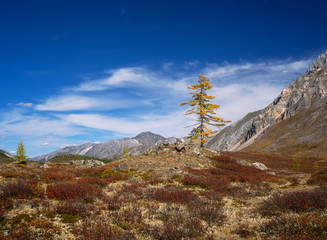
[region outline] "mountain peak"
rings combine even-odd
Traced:
[[[137,140],[140,143],[144,145],[152,145],[161,140],[165,140],[165,138],[160,135],[152,133],[153,132],[148,131],[147,132],[143,132],[132,138],[133,139]]]

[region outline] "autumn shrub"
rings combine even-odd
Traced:
[[[1,186],[0,187],[0,199],[17,198],[27,198],[44,197],[44,189],[40,186],[33,182],[18,180],[18,181],[7,183]]]
[[[227,176],[226,178],[223,174],[223,171],[219,169],[200,169],[202,170],[188,168],[187,171],[192,175],[190,176],[185,176],[181,178],[181,182],[186,186],[197,187],[205,188],[213,190],[217,192],[229,192],[230,188],[230,181]]]
[[[213,190],[213,191],[226,194],[227,193],[234,194],[234,190],[231,186],[231,182],[239,182],[253,184],[257,184],[258,182],[267,181],[271,180],[273,177],[262,171],[253,167],[247,166],[242,166],[241,164],[237,163],[235,159],[231,157],[222,155],[224,156],[215,156],[212,158],[216,164],[216,168],[199,169],[195,169],[189,168],[186,169],[190,175],[184,176],[180,180],[183,185],[189,187],[197,187],[209,189]]]
[[[48,200],[42,199],[33,199],[29,201],[29,203],[31,206],[31,208],[35,208],[40,212],[50,211],[50,204]]]
[[[50,183],[59,182],[68,181],[73,179],[73,176],[68,174],[53,172],[45,172],[47,173],[40,174],[40,176],[41,180],[45,183]]]
[[[255,181],[257,182],[252,182],[250,185],[250,191],[248,192],[253,193],[250,195],[255,196],[265,196],[270,194],[272,190],[272,188],[269,182]]]
[[[310,211],[326,209],[327,207],[327,189],[317,189],[313,190],[303,191],[305,190],[291,192],[284,194],[277,193],[267,200],[262,203],[258,210],[260,214],[264,216],[269,215],[274,215],[278,214],[282,212],[291,211],[298,212],[306,212]]]
[[[217,162],[227,163],[234,162],[235,162],[235,158],[234,160],[231,156],[221,155],[219,156],[213,156],[212,159],[213,160]]]
[[[170,239],[174,240],[181,239],[202,239],[201,236],[205,230],[204,226],[198,218],[189,218],[184,216],[181,214],[179,215],[171,215],[168,220],[163,222],[163,225],[159,226],[147,226],[147,230],[153,239]]]
[[[207,179],[200,176],[185,175],[187,176],[183,176],[180,181],[182,182],[184,186],[190,187],[194,187],[207,188],[208,186],[208,184]]]
[[[102,200],[104,204],[106,209],[111,211],[115,210],[119,210],[121,206],[121,202],[122,203],[120,199],[119,200],[119,196],[118,194],[114,194],[109,196],[104,196],[103,195]]]
[[[79,179],[78,178],[77,183],[85,184],[98,185],[100,187],[104,187],[109,184],[108,183],[105,179],[104,179],[97,177],[83,177]]]
[[[23,226],[25,227],[16,227],[10,230],[4,239],[25,240],[31,240],[35,239],[35,237],[33,233],[28,226]]]
[[[192,191],[185,189],[177,187],[164,187],[166,188],[150,189],[148,193],[152,198],[153,198],[158,201],[163,202],[168,202],[183,203],[181,204],[187,203],[196,199],[197,199],[197,195],[192,192]]]
[[[74,199],[72,200],[68,200],[60,202],[55,208],[58,213],[64,214],[68,214],[82,216],[87,216],[93,208],[88,204],[85,203],[85,202]]]
[[[0,205],[0,223],[2,221],[4,217],[5,211],[2,205]]]
[[[237,162],[235,158],[228,156],[222,155],[224,156],[216,156],[212,157],[212,161],[213,159],[216,164],[216,167],[220,170],[219,175],[223,175],[229,179],[231,181],[246,182],[250,183],[258,181],[276,180],[274,179],[276,178],[272,176],[263,171],[251,166],[244,166],[238,163]]]
[[[46,192],[47,196],[51,199],[57,199],[61,200],[78,199],[76,198],[82,199],[86,201],[92,201],[95,197],[99,197],[102,195],[102,191],[99,187],[89,184],[85,184],[77,183],[73,184],[65,183],[59,183],[57,184],[47,185]]]
[[[133,229],[141,227],[142,217],[142,213],[138,206],[134,204],[131,205],[127,207],[123,208],[122,208],[118,211],[110,211],[109,214],[110,218],[112,219],[112,223],[117,224],[115,225],[125,230],[129,230],[133,228]]]
[[[133,182],[131,183],[127,183],[123,184],[119,190],[117,192],[120,194],[131,194],[137,195],[139,196],[143,194],[143,188],[147,185],[144,183],[137,182]]]
[[[252,239],[255,235],[255,234],[254,230],[249,227],[249,226],[245,224],[242,224],[238,225],[236,229],[232,232],[236,234],[243,239]]]
[[[151,176],[153,177],[151,177],[148,179],[146,181],[147,184],[154,185],[161,183],[165,182],[164,181],[164,179],[157,177]]]
[[[90,219],[84,219],[80,227],[76,228],[73,232],[77,240],[92,240],[97,239],[102,240],[106,239],[107,240],[131,240],[135,239],[133,235],[129,233],[116,230],[114,230],[112,226],[108,223],[108,219],[106,219],[102,217],[103,218],[98,218],[93,221],[89,218]]]
[[[260,230],[267,239],[272,239],[272,237],[275,239],[280,239],[284,240],[289,239],[318,240],[327,239],[327,217],[319,215],[316,213],[311,213],[307,214],[301,214],[298,216],[292,216],[286,215],[282,217],[275,218],[265,223],[260,226]]]
[[[288,181],[291,183],[291,186],[295,186],[299,185],[300,181],[299,182],[299,178],[295,177],[288,177],[287,180]]]
[[[11,227],[5,239],[53,239],[54,235],[61,232],[61,229],[53,224],[52,222],[46,219],[35,219],[35,216],[31,216],[27,214],[18,214],[11,219],[6,222],[11,226]]]
[[[7,178],[20,178],[27,179],[32,178],[32,175],[26,173],[20,172],[13,172],[3,171],[5,172],[1,172],[1,176]]]
[[[201,200],[203,201],[198,201],[194,202],[188,206],[189,213],[194,217],[197,217],[205,221],[209,224],[218,224],[218,225],[222,224],[226,217],[224,214],[223,207],[220,203],[209,201],[205,201]]]
[[[314,174],[308,179],[307,184],[312,185],[316,185],[327,186],[327,169],[322,171],[321,171]]]

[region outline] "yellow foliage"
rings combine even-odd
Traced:
[[[215,117],[215,110],[219,108],[221,105],[213,104],[209,103],[211,99],[216,98],[213,96],[207,95],[206,91],[211,89],[213,87],[210,83],[210,79],[207,79],[203,74],[199,74],[198,84],[193,84],[187,87],[187,88],[195,91],[188,94],[192,94],[192,98],[190,101],[181,103],[180,106],[186,105],[190,105],[192,108],[185,113],[185,115],[195,114],[198,116],[197,125],[191,132],[189,136],[191,142],[199,142],[202,148],[206,140],[206,138],[211,136],[215,132],[207,127],[207,125],[213,125],[211,126],[221,127],[230,121],[219,117]]]

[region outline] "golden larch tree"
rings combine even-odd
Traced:
[[[214,131],[208,128],[208,125],[215,126],[219,128],[223,126],[230,121],[219,117],[213,116],[217,113],[214,111],[220,107],[220,105],[210,103],[211,100],[215,98],[214,96],[207,95],[206,91],[211,89],[213,87],[210,83],[210,79],[208,79],[203,75],[199,74],[198,83],[187,86],[187,88],[195,91],[188,93],[193,95],[190,101],[181,103],[180,106],[189,105],[193,108],[187,111],[185,115],[196,114],[197,116],[197,123],[190,126],[196,126],[191,132],[189,136],[191,142],[199,142],[201,147],[203,147],[205,142],[206,142],[206,138],[210,137],[214,132]]]
[[[28,156],[25,155],[26,151],[24,148],[24,146],[22,140],[20,140],[19,144],[18,142],[17,150],[16,154],[14,156],[17,161],[20,162],[20,163],[25,161]]]

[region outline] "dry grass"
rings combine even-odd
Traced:
[[[236,153],[216,153],[216,157],[208,158],[209,150],[203,157],[187,156],[177,153],[166,153],[157,155],[141,156],[107,164],[101,167],[73,168],[69,165],[55,163],[48,169],[37,169],[35,163],[29,163],[24,166],[19,166],[11,163],[0,166],[0,239],[261,239],[325,239],[323,230],[326,226],[326,190],[322,188],[317,189],[317,185],[325,186],[325,172],[322,166],[310,179],[305,174],[301,177],[301,172],[312,172],[306,169],[307,165],[303,164],[299,173],[295,171],[288,157],[276,154]],[[264,163],[270,168],[267,172],[251,167],[242,166],[236,162],[236,157],[252,162],[256,161]],[[277,172],[275,177],[266,173],[271,170]],[[125,166],[122,170],[114,165]]]

